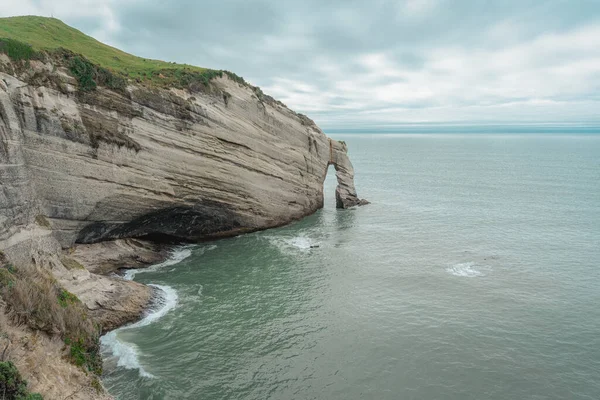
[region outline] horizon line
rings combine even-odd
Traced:
[[[406,123],[385,125],[375,124],[371,126],[367,125],[363,125],[358,127],[344,127],[340,126],[322,127],[322,130],[326,133],[407,133],[417,133],[453,132],[470,133],[489,133],[493,132],[504,133],[600,133],[600,123],[573,123],[569,122],[553,123],[477,123],[473,122],[465,123],[451,123],[438,122],[434,123]]]

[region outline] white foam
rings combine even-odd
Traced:
[[[127,369],[138,369],[140,376],[148,378],[154,378],[154,376],[146,371],[140,364],[138,356],[138,348],[134,344],[120,341],[117,335],[118,328],[101,337],[102,352],[109,352],[117,361],[117,366]]]
[[[156,302],[157,307],[146,314],[143,319],[135,323],[116,329],[101,337],[101,344],[104,352],[110,353],[117,361],[117,366],[127,369],[138,369],[140,376],[150,378],[155,377],[146,371],[141,364],[139,360],[139,348],[134,344],[120,340],[118,333],[125,331],[146,326],[160,319],[170,311],[176,307],[178,300],[177,292],[172,288],[168,286],[150,284],[162,291],[162,297]]]
[[[198,247],[196,251],[196,254],[200,255],[204,255],[206,252],[214,250],[217,248],[217,245],[213,244],[212,245],[208,245],[203,247]]]
[[[446,269],[447,272],[455,276],[462,277],[466,277],[471,278],[481,276],[484,274],[473,267],[476,267],[475,263],[471,262],[467,262],[465,263],[459,263],[454,265],[447,268]]]
[[[217,248],[217,245],[215,244],[214,244],[207,246],[205,249],[205,251],[209,251],[213,250]]]
[[[162,295],[158,298],[153,309],[146,313],[145,317],[139,321],[112,331],[101,337],[102,351],[109,354],[117,360],[117,366],[127,369],[137,369],[141,377],[152,378],[155,377],[144,369],[139,360],[139,349],[135,344],[122,341],[119,337],[119,332],[125,331],[146,326],[156,321],[161,318],[174,308],[176,307],[178,300],[177,292],[171,287],[162,285],[150,284],[152,286],[160,290]],[[127,280],[132,280],[137,274],[145,272],[156,271],[167,266],[173,265],[180,262],[191,255],[191,246],[184,246],[176,249],[172,252],[170,258],[161,263],[142,269],[132,269],[125,272],[123,278]]]
[[[194,246],[183,246],[177,248],[172,251],[170,256],[168,259],[161,263],[156,264],[146,268],[136,269],[130,269],[126,271],[122,277],[126,280],[133,280],[136,275],[140,273],[151,272],[155,272],[160,269],[169,266],[176,264],[182,261],[187,258],[191,255],[191,248]]]
[[[284,239],[284,242],[290,246],[303,250],[310,249],[313,244],[313,241],[309,238],[301,236],[297,236],[299,237],[295,237],[288,239]]]
[[[311,238],[301,235],[299,236],[291,237],[287,237],[270,236],[266,237],[270,243],[276,246],[280,250],[285,253],[287,253],[291,251],[295,252],[300,251],[305,251],[309,250],[314,247],[318,247],[319,243]]]

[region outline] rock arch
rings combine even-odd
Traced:
[[[336,190],[336,208],[347,209],[359,205],[364,205],[369,203],[367,200],[359,199],[357,195],[354,183],[354,170],[347,154],[347,144],[343,141],[337,141],[329,138],[329,161],[327,167],[332,164],[335,169],[338,184]]]

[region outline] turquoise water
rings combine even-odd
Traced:
[[[174,255],[180,260],[134,275],[137,281],[156,284],[165,294],[165,301],[144,321],[103,339],[106,387],[119,399],[600,399],[600,135],[422,135],[334,135],[348,142],[360,195],[372,201],[372,205],[352,210],[335,210],[333,170],[326,182],[326,207],[311,217],[287,227],[181,249]]]

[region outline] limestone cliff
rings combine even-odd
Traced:
[[[6,73],[16,69],[6,56],[2,56],[0,72],[0,213],[0,242],[12,239],[39,218],[63,247],[111,239],[146,236],[190,240],[199,240],[278,226],[312,213],[323,205],[323,183],[329,164],[334,164],[338,173],[338,207],[347,208],[359,203],[353,184],[353,172],[344,144],[330,139],[309,119],[290,110],[278,101],[258,98],[251,87],[235,82],[226,75],[212,82],[218,94],[177,90],[163,90],[131,85],[123,94],[100,87],[92,93],[78,93],[76,80],[63,67],[31,60],[30,68],[19,74]],[[45,78],[35,83],[35,75]]]
[[[185,87],[120,77],[61,48],[26,60],[7,57],[0,39],[0,290],[13,276],[12,265],[34,268],[28,274],[40,284],[42,275],[51,277],[43,284],[53,304],[63,288],[75,295],[95,323],[107,330],[138,318],[153,297],[149,287],[108,276],[117,267],[150,264],[164,256],[164,248],[150,242],[207,240],[278,226],[307,216],[323,206],[323,185],[329,165],[334,165],[338,182],[335,201],[340,209],[366,203],[357,197],[353,180],[354,174],[345,143],[329,139],[308,117],[296,113],[233,74],[211,71]],[[69,349],[60,344],[67,337],[63,324],[59,332],[47,325],[44,332],[27,326],[10,326],[6,312],[11,303],[0,298],[0,345],[14,362],[35,389],[51,399],[71,394],[72,399],[106,398],[99,389],[95,375],[69,364]],[[49,29],[56,20],[33,18],[37,29]],[[83,82],[73,60],[96,81]],[[156,79],[171,79],[158,73]]]

